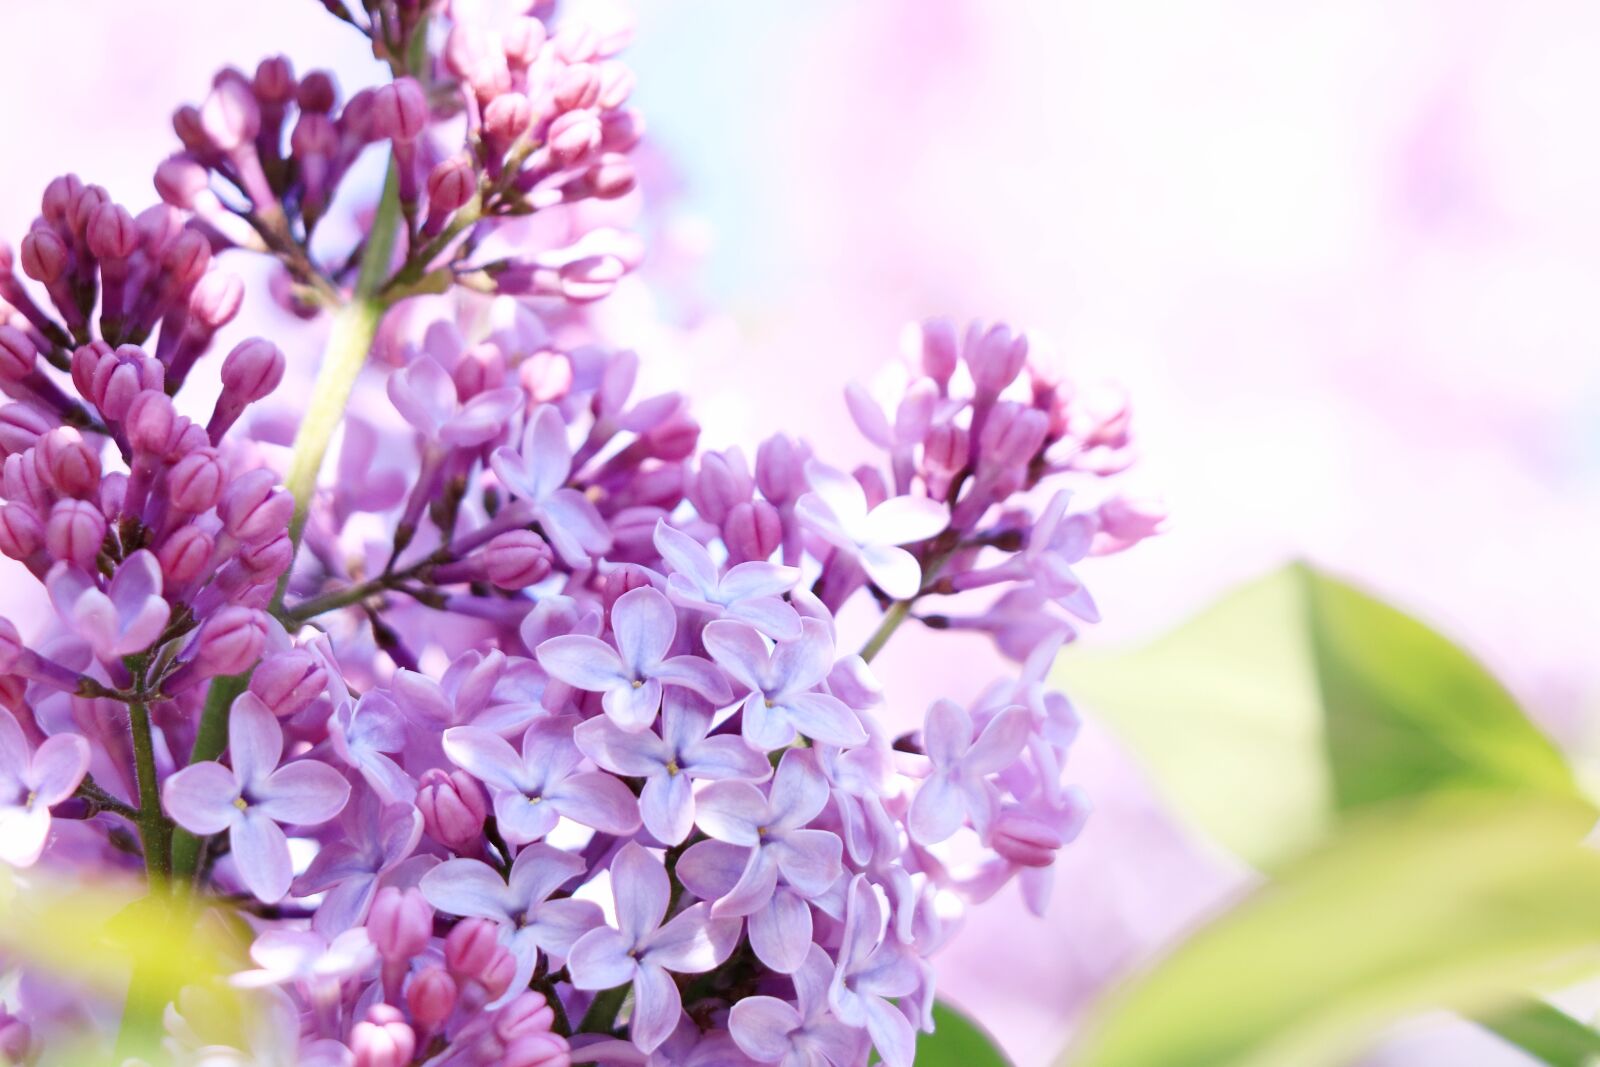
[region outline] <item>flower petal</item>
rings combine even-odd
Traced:
[[[768,810],[767,800],[755,786],[743,781],[716,782],[704,789],[697,798],[697,822],[702,831],[714,839],[741,846],[755,846],[761,841],[758,828],[765,823]]]
[[[648,777],[662,772],[671,754],[666,743],[654,733],[647,730],[625,731],[606,717],[597,717],[583,723],[574,730],[574,738],[581,751],[602,768],[613,773],[633,777]]]
[[[636,1047],[647,1053],[652,1052],[664,1042],[678,1025],[682,1011],[681,996],[675,983],[667,972],[660,967],[646,964],[639,967],[634,983],[634,1009],[629,1025],[630,1035]]]
[[[282,755],[283,739],[282,730],[275,716],[255,694],[247,692],[235,699],[228,717],[230,761],[239,782],[247,789],[265,782],[268,777],[277,767]]]
[[[567,778],[546,793],[547,800],[560,814],[581,824],[605,833],[620,835],[631,834],[640,828],[639,804],[633,793],[620,780],[602,772],[585,772]]]
[[[639,806],[645,828],[663,845],[676,845],[685,840],[693,828],[695,811],[693,792],[689,776],[685,773],[662,773],[649,778],[645,783],[639,797]],[[739,740],[729,738],[741,748],[746,748]]]
[[[868,577],[888,596],[897,600],[908,600],[914,598],[921,589],[922,577],[921,566],[912,554],[900,548],[884,545],[874,545],[863,550],[860,557],[862,566]]]
[[[534,653],[542,667],[553,677],[579,689],[602,692],[630,684],[632,680],[616,650],[598,638],[582,635],[565,635],[551,638],[541,643]]]
[[[728,676],[748,690],[761,691],[766,688],[770,657],[767,644],[753,627],[745,623],[729,621],[714,621],[707,624],[702,631],[702,641],[710,655]]]
[[[769,996],[750,996],[735,1002],[729,1016],[729,1028],[734,1041],[745,1054],[764,1063],[776,1063],[789,1054],[791,1047],[791,1033],[802,1026],[802,1020],[795,1008],[788,1003]]]
[[[615,901],[618,926],[624,937],[636,946],[657,929],[666,913],[671,893],[670,881],[662,862],[637,843],[631,842],[621,849],[611,865],[611,882]]]
[[[482,729],[468,726],[446,730],[443,736],[443,749],[447,757],[459,767],[490,786],[504,790],[521,791],[529,777],[520,756],[505,739]]]
[[[440,911],[459,916],[483,918],[509,922],[511,909],[508,888],[500,875],[485,863],[472,859],[456,858],[445,861],[424,874],[418,884],[428,903]]]
[[[246,888],[264,903],[276,903],[288,893],[293,874],[288,844],[283,832],[271,818],[255,810],[247,810],[233,823],[230,833],[231,852],[234,864]]]
[[[812,945],[813,925],[810,908],[798,895],[784,889],[778,889],[766,906],[752,913],[747,920],[751,948],[762,962],[778,973],[791,974],[802,966]]]
[[[1015,762],[1025,747],[1032,729],[1031,717],[1023,707],[1014,706],[1003,710],[991,720],[961,761],[966,774],[981,776],[999,772]]]
[[[162,804],[167,813],[176,823],[192,833],[202,835],[218,833],[227,828],[240,816],[240,810],[235,804],[241,793],[234,773],[216,762],[207,761],[191,765],[171,775],[163,785]]]
[[[843,747],[853,747],[867,743],[868,736],[859,719],[843,702],[832,696],[820,693],[801,693],[786,697],[781,706],[790,723],[802,734],[811,739],[825,744]]]
[[[631,981],[637,969],[636,961],[629,953],[633,946],[621,933],[608,927],[602,927],[585,934],[572,947],[567,964],[573,987],[584,990],[600,990],[613,988]]]
[[[253,808],[277,822],[305,826],[319,825],[339,814],[348,801],[351,791],[348,781],[334,768],[314,760],[302,760],[285,765],[272,774],[258,790]]]
[[[650,586],[642,586],[624,594],[616,600],[611,611],[611,624],[619,652],[626,669],[636,678],[652,673],[652,668],[663,660],[670,649],[677,630],[676,610],[662,593]]]
[[[941,532],[949,525],[949,511],[944,505],[928,498],[915,496],[901,496],[887,499],[871,510],[865,519],[863,540],[869,545],[901,545],[928,540]]]
[[[75,733],[62,733],[46,738],[33,757],[28,777],[35,805],[48,808],[68,798],[78,787],[86,773],[91,759],[91,749],[86,739]]]

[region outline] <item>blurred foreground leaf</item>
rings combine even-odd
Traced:
[[[933,1009],[935,1033],[918,1035],[915,1058],[916,1067],[1011,1067],[1011,1062],[1000,1050],[992,1038],[963,1013],[943,1002],[937,1002]]]
[[[1433,1007],[1481,1012],[1526,1001],[1525,990],[1540,982],[1567,980],[1600,955],[1600,855],[1578,844],[1595,820],[1587,805],[1528,797],[1492,801],[1455,796],[1358,819],[1321,847],[1284,868],[1279,878],[1197,933],[1145,976],[1114,995],[1090,1023],[1085,1040],[1060,1061],[1073,1067],[1303,1067],[1337,1063],[1366,1045],[1384,1026]]]
[[[1543,1001],[1526,1001],[1479,1015],[1477,1021],[1489,1030],[1553,1067],[1591,1067],[1600,1060],[1600,1033],[1573,1017]]]
[[[1133,653],[1064,656],[1057,674],[1067,691],[1115,728],[1148,765],[1177,808],[1238,855],[1265,869],[1312,844],[1352,813],[1384,802],[1441,791],[1499,792],[1578,796],[1572,773],[1551,741],[1522,714],[1510,694],[1467,653],[1419,621],[1307,565],[1293,565],[1236,591],[1174,632]]]

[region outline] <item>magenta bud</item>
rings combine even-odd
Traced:
[[[249,83],[241,76],[236,75],[232,77],[220,76],[200,108],[199,116],[201,127],[209,143],[224,153],[231,152],[254,140],[260,128],[260,108]]]
[[[424,1033],[440,1029],[454,1011],[458,997],[457,982],[439,965],[429,965],[417,973],[405,991],[406,1006],[413,1020]]]
[[[389,962],[407,962],[424,950],[431,940],[434,912],[419,889],[388,886],[379,890],[374,899],[366,923],[367,931],[380,957]]]
[[[428,103],[422,87],[413,77],[402,77],[373,91],[370,117],[371,131],[375,137],[391,139],[400,143],[409,143],[416,140],[426,127],[429,116]]]
[[[508,66],[524,71],[536,61],[547,40],[545,25],[537,18],[523,16],[513,19],[503,33],[503,48]]]
[[[557,111],[563,112],[594,107],[599,102],[601,81],[598,69],[591,64],[580,62],[564,67],[557,76],[552,91],[553,102]]]
[[[161,568],[165,585],[170,588],[185,586],[199,578],[209,564],[214,550],[214,541],[210,535],[198,527],[190,525],[182,527],[170,535],[157,550],[156,555]]]
[[[625,153],[633,149],[642,138],[645,131],[644,118],[636,111],[630,109],[603,113],[601,118],[602,126],[602,148],[608,152],[617,153]]]
[[[571,1067],[570,1045],[564,1037],[552,1031],[520,1037],[507,1045],[498,1062],[504,1067]]]
[[[693,455],[698,444],[700,427],[683,407],[676,412],[643,434],[641,438],[655,458],[671,463],[683,461]]]
[[[122,206],[111,203],[103,203],[96,207],[90,217],[86,231],[87,243],[92,254],[100,259],[119,260],[129,258],[139,247],[139,233],[133,216]]]
[[[316,657],[301,648],[268,655],[257,666],[251,677],[249,688],[277,717],[284,718],[294,716],[307,708],[327,689],[328,677],[326,669]]]
[[[485,567],[490,581],[499,588],[510,590],[524,589],[537,583],[550,574],[553,562],[551,550],[542,537],[530,530],[513,530],[495,537],[484,548]]]
[[[266,640],[266,618],[262,612],[235,605],[230,605],[219,610],[202,624],[196,639],[195,660],[205,676],[241,674],[259,659]]]
[[[1049,418],[1044,412],[1012,402],[1003,402],[996,405],[983,425],[980,442],[980,458],[982,463],[996,468],[1022,470],[1030,463],[1044,444],[1049,426]]]
[[[338,92],[337,85],[332,74],[322,70],[315,70],[308,73],[300,82],[297,93],[298,107],[305,113],[324,114],[332,111],[338,100]]]
[[[169,246],[185,228],[185,218],[182,210],[164,203],[149,206],[136,217],[136,223],[139,229],[142,248],[146,254],[154,260],[159,260]]]
[[[72,205],[69,216],[72,232],[75,238],[86,241],[90,222],[95,212],[102,206],[110,202],[109,195],[104,188],[97,185],[86,185],[80,192]]]
[[[38,352],[37,347],[23,331],[9,324],[0,326],[0,378],[17,381],[25,377],[35,369]]]
[[[451,974],[461,982],[473,981],[488,986],[487,978],[498,970],[502,958],[510,960],[510,954],[498,943],[498,927],[493,921],[479,918],[467,918],[458,923],[446,936],[444,948],[445,964]],[[491,993],[498,995],[492,988]]]
[[[924,462],[930,468],[950,475],[966,468],[969,460],[969,436],[966,429],[951,423],[942,423],[932,427],[924,441]]]
[[[165,393],[152,390],[143,390],[136,395],[128,406],[124,420],[129,442],[135,452],[157,457],[165,456],[174,440],[175,432],[181,429],[178,421],[179,417],[171,400]]]
[[[47,185],[41,199],[41,212],[45,220],[53,226],[69,226],[71,210],[83,188],[83,183],[76,174],[69,173],[52,179]]]
[[[50,484],[61,494],[76,497],[88,497],[93,495],[100,483],[101,467],[99,453],[87,443],[77,428],[59,427],[41,437],[36,445],[37,457]]]
[[[209,265],[211,255],[209,243],[199,232],[186,228],[172,240],[164,250],[161,259],[162,269],[171,277],[171,283],[180,291],[185,291],[199,280]]]
[[[247,402],[254,402],[270,394],[282,380],[285,367],[285,357],[279,348],[270,342],[259,338],[244,340],[227,355],[222,368],[221,377],[225,389],[240,396]]]
[[[297,89],[291,61],[282,55],[262,59],[258,65],[253,82],[254,94],[260,102],[279,106],[287,104],[295,95]]]
[[[606,156],[584,174],[593,197],[603,200],[616,199],[632,191],[638,182],[633,163],[625,157],[615,154]]]
[[[599,147],[602,133],[599,119],[594,113],[586,110],[566,112],[558,116],[550,125],[547,135],[547,144],[552,157],[561,165],[569,165]]]
[[[294,547],[288,533],[284,532],[259,544],[245,546],[240,549],[237,558],[244,568],[259,577],[268,576],[275,577],[287,570],[293,561]]]
[[[337,152],[339,137],[337,126],[326,115],[313,112],[300,114],[291,133],[290,144],[292,153],[299,158],[303,168],[307,165],[308,157],[317,156],[331,157]]]
[[[106,536],[108,525],[105,518],[96,506],[86,501],[69,499],[57,502],[51,511],[46,527],[46,546],[52,558],[69,561],[84,570],[92,573]]]
[[[199,109],[191,105],[183,105],[174,111],[172,117],[172,127],[179,140],[187,150],[198,153],[206,153],[212,151],[212,146],[204,128]]]
[[[366,1019],[352,1027],[350,1043],[354,1067],[404,1067],[411,1062],[416,1046],[415,1036],[400,1010],[389,1004],[379,1003],[370,1008]]]
[[[0,406],[0,455],[8,456],[25,451],[34,446],[38,439],[56,425],[33,407],[19,403]]]
[[[189,314],[208,330],[215,331],[230,322],[237,314],[243,301],[244,289],[241,278],[230,273],[219,271],[211,271],[202,276],[195,285],[189,299]]]
[[[754,490],[754,482],[744,465],[743,458],[736,453],[729,454],[709,452],[701,457],[699,470],[692,479],[690,497],[700,515],[712,523],[721,524],[733,507],[750,499]]]
[[[467,852],[481,839],[484,824],[489,812],[488,803],[481,786],[470,775],[458,770],[448,772],[435,768],[425,772],[421,779],[416,804],[422,815],[426,832],[436,841],[454,851]]]
[[[738,561],[766,560],[781,547],[783,536],[782,520],[776,508],[765,500],[754,500],[739,504],[730,510],[723,526],[723,535],[732,556]]]
[[[277,487],[275,474],[266,468],[257,468],[235,479],[225,491],[218,510],[225,531],[245,544],[259,543],[286,531],[294,509],[294,499],[285,491]]]
[[[168,474],[168,498],[173,507],[183,513],[198,514],[214,508],[220,499],[228,477],[220,453],[210,448],[202,448],[186,454],[173,465]]]
[[[520,993],[500,1009],[495,1018],[494,1027],[496,1035],[506,1042],[550,1033],[555,1021],[554,1011],[541,993],[530,990]]]
[[[9,502],[0,507],[0,552],[13,559],[25,562],[45,546],[45,526],[35,511],[27,505],[19,502]]]
[[[804,448],[787,436],[778,434],[760,443],[757,451],[755,477],[763,496],[775,504],[785,504],[810,490],[802,469],[808,455]]]
[[[989,844],[1001,857],[1018,866],[1035,868],[1050,866],[1065,843],[1064,835],[1049,823],[1021,809],[1004,810],[996,819],[991,830]]]
[[[69,262],[69,250],[62,238],[50,229],[36,228],[28,233],[22,240],[19,251],[22,269],[28,277],[47,285],[58,280],[66,270]]]
[[[464,206],[474,194],[477,183],[476,174],[469,159],[462,155],[456,155],[440,162],[431,172],[427,181],[427,190],[430,216],[450,214]]]
[[[1024,366],[1028,350],[1027,338],[1022,335],[1014,336],[1008,326],[997,324],[981,334],[977,323],[969,329],[965,345],[965,355],[975,383],[981,391],[993,394],[1001,391],[1016,378]]]
[[[505,93],[492,100],[484,110],[483,121],[483,132],[485,140],[494,152],[503,153],[528,130],[532,123],[533,115],[532,105],[526,96],[518,93]]]

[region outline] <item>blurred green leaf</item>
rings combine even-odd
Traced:
[[[1063,656],[1057,676],[1068,692],[1115,728],[1147,764],[1178,809],[1238,855],[1266,869],[1322,837],[1345,816],[1383,802],[1440,791],[1535,793],[1566,797],[1579,796],[1571,771],[1549,739],[1523,715],[1510,695],[1467,653],[1417,620],[1311,567],[1296,564],[1241,588],[1180,628],[1138,651]]]
[[[1525,1001],[1525,990],[1538,982],[1568,980],[1600,955],[1600,855],[1578,843],[1595,821],[1588,805],[1539,797],[1476,798],[1459,795],[1395,807],[1354,820],[1321,847],[1285,867],[1279,877],[1191,938],[1148,974],[1113,996],[1090,1023],[1085,1040],[1060,1061],[1073,1067],[1310,1067],[1341,1062],[1398,1019],[1433,1008],[1479,1011]]]
[[[918,1036],[915,1059],[916,1067],[1011,1067],[1011,1062],[999,1049],[995,1041],[966,1015],[944,1002],[937,1002],[933,1010],[935,1029],[932,1034],[923,1033]]]
[[[1552,1067],[1590,1067],[1600,1059],[1600,1032],[1543,1001],[1526,1001],[1477,1016],[1478,1023]]]

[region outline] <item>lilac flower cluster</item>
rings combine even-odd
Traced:
[[[638,256],[630,239],[573,207],[626,193],[639,129],[614,41],[551,20],[547,3],[510,18],[464,1],[372,0],[359,14],[329,0],[330,11],[361,29],[395,78],[340,102],[332,78],[268,59],[252,77],[225,69],[202,105],[177,112],[183,148],[156,175],[163,204],[134,216],[71,176],[51,184],[32,232],[1,263],[0,549],[43,583],[58,619],[27,638],[0,624],[0,861],[80,873],[142,866],[153,897],[188,891],[250,933],[226,982],[173,989],[165,1027],[174,1061],[358,1065],[758,1064],[909,1065],[936,995],[930,957],[954,933],[957,910],[1018,878],[1030,907],[1042,908],[1053,863],[1088,811],[1062,774],[1078,721],[1047,676],[1057,651],[1097,609],[1072,568],[1156,532],[1158,510],[1093,488],[1131,462],[1127,405],[1071,389],[1008,328],[925,323],[892,411],[852,386],[848,409],[881,460],[846,473],[782,434],[754,450],[705,451],[682,395],[636,396],[639,360],[589,331],[573,307],[604,295]],[[246,296],[212,256],[265,253],[283,269],[278,304],[331,319],[330,345],[295,432],[243,414],[285,382],[285,357],[267,341],[244,340],[221,360],[222,393],[203,423],[181,413],[183,383]],[[871,661],[903,623],[983,632],[1022,668],[965,704],[939,699],[916,728],[895,735]],[[339,254],[311,253],[311,236],[368,149],[387,160],[390,178],[365,232]],[[25,969],[1,1031],[12,1059],[39,1055],[62,1024],[46,978]],[[563,213],[548,243],[514,229],[516,216]],[[854,638],[840,616],[853,601],[879,621]],[[317,477],[339,426],[336,477]]]

